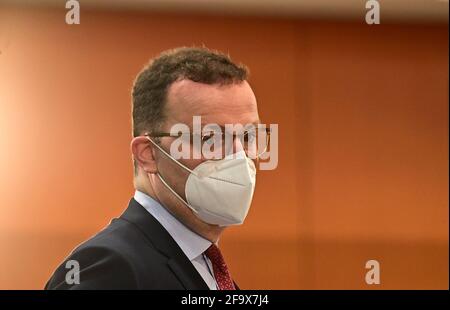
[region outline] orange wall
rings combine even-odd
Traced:
[[[390,25],[371,26],[355,23],[305,22],[281,19],[214,17],[114,12],[82,12],[80,26],[69,26],[64,23],[64,11],[0,9],[0,289],[41,289],[52,271],[73,247],[106,225],[112,217],[119,215],[133,193],[130,151],[130,89],[133,78],[148,59],[165,49],[183,45],[202,44],[227,52],[250,67],[252,85],[259,101],[260,113],[265,123],[279,123],[279,165],[276,171],[262,171],[259,176],[255,200],[246,225],[228,230],[221,243],[233,274],[242,288],[299,289],[448,288],[448,26]],[[375,287],[364,284],[365,261],[376,258],[381,264],[381,285]]]

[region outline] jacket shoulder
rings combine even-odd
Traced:
[[[146,264],[152,263],[154,264],[161,260],[160,254],[156,251],[150,242],[133,224],[122,219],[114,219],[107,227],[91,238],[78,246],[72,252],[56,270],[45,286],[46,289],[138,289],[140,285],[140,281],[139,277],[146,268]],[[145,251],[145,256],[142,255],[142,251]],[[147,261],[142,261],[144,256]]]

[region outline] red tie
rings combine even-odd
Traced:
[[[213,243],[205,252],[206,255],[212,263],[215,279],[218,285],[220,290],[235,290],[235,287],[223,257],[218,247]]]

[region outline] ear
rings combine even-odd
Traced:
[[[141,136],[133,138],[130,145],[134,160],[136,161],[138,166],[142,168],[145,172],[153,174],[157,173],[156,160],[155,162],[154,151],[153,146],[147,137]]]

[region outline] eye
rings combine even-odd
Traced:
[[[253,143],[256,139],[256,132],[254,131],[246,131],[246,133],[245,131],[243,135],[244,141],[244,142],[249,143]]]
[[[212,132],[204,134],[201,138],[202,142],[203,143],[207,143],[209,145],[213,144],[214,140],[214,133]]]

